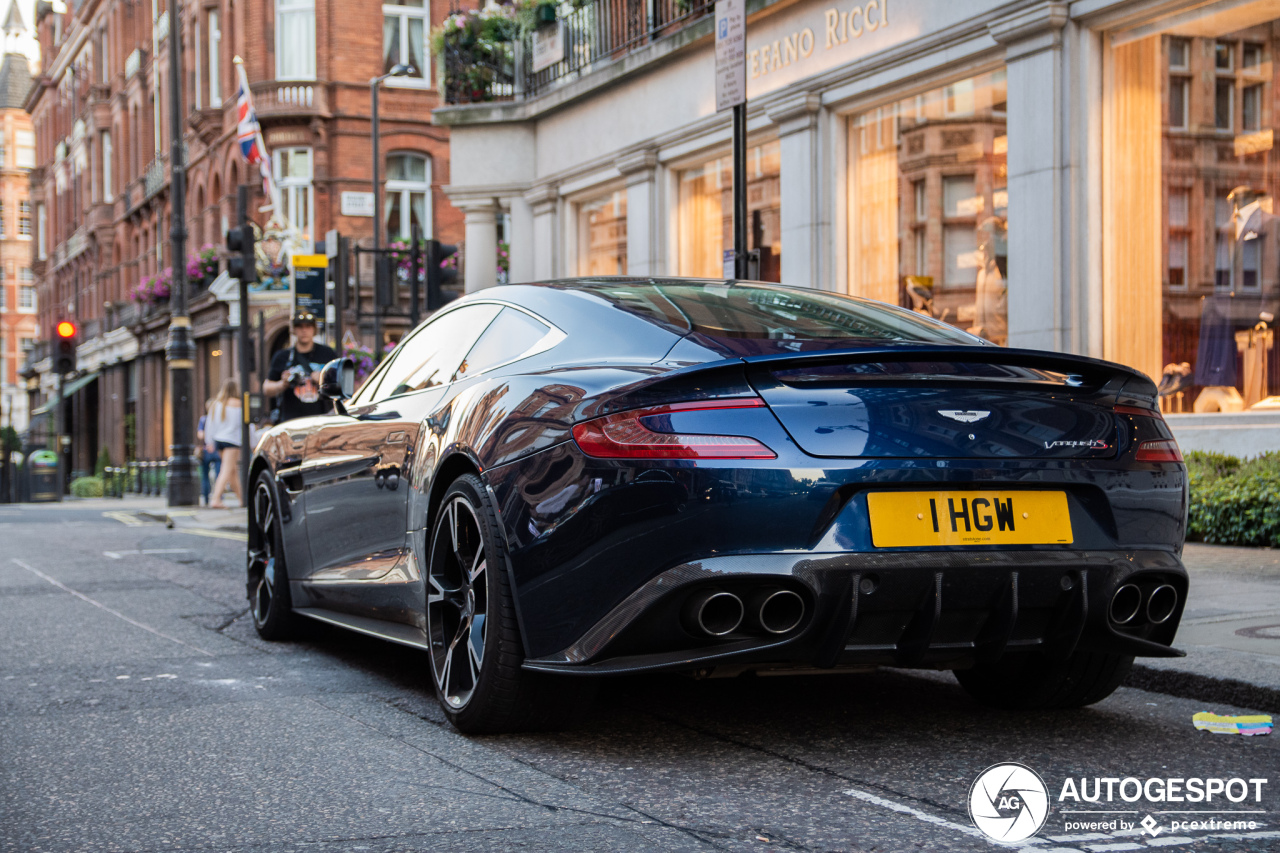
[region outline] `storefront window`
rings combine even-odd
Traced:
[[[731,157],[727,154],[679,173],[679,275],[708,278],[724,278],[725,252],[733,250],[733,185]],[[748,249],[759,254],[757,280],[781,282],[780,193],[780,145],[777,139],[747,148]]]
[[[1114,33],[1109,58],[1104,181],[1108,188],[1104,283],[1105,305],[1105,355],[1143,370],[1158,380],[1165,412],[1232,412],[1280,408],[1280,361],[1274,339],[1275,316],[1280,312],[1280,217],[1275,202],[1280,189],[1274,138],[1280,29],[1270,2],[1234,4],[1229,14],[1213,6],[1194,18],[1182,13],[1163,33],[1148,25],[1129,34]]]
[[[579,204],[578,231],[579,275],[602,276],[623,275],[627,274],[627,249],[626,190],[620,190]]]
[[[850,208],[850,293],[914,309],[1003,345],[1007,339],[1007,186],[1006,81],[1003,69],[949,84],[853,117],[849,126],[852,182]]]

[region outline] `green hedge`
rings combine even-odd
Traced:
[[[87,476],[78,478],[72,481],[70,485],[70,490],[72,495],[80,498],[103,497],[103,482],[101,478]]]
[[[1246,461],[1222,453],[1192,452],[1186,454],[1190,480],[1190,505],[1188,539],[1218,544],[1280,547],[1280,453],[1272,452]]]

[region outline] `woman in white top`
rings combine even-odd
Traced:
[[[238,385],[234,379],[226,379],[212,404],[207,417],[205,433],[221,456],[221,464],[217,480],[214,486],[209,506],[213,508],[226,508],[222,500],[223,493],[229,485],[243,507],[244,501],[241,489],[238,458],[241,448],[242,410]]]

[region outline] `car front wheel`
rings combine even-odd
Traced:
[[[247,589],[254,626],[260,636],[267,640],[285,640],[292,635],[294,626],[287,572],[282,545],[281,520],[271,476],[265,470],[256,477],[251,506],[256,544],[248,552],[248,585]]]

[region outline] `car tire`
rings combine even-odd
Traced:
[[[256,548],[250,547],[248,558],[248,595],[254,626],[260,638],[270,641],[290,639],[295,634],[296,618],[292,611],[287,569],[282,545],[281,516],[277,502],[277,494],[270,474],[263,470],[256,478],[251,499],[252,514],[250,522],[254,527]]]
[[[483,482],[469,473],[452,482],[442,499],[428,538],[425,566],[426,620],[429,648],[429,675],[444,713],[454,727],[465,734],[489,734],[563,729],[576,723],[587,711],[594,688],[592,678],[558,677],[523,671],[524,654],[507,567],[505,540]]]
[[[1006,709],[1058,709],[1083,707],[1103,700],[1118,688],[1128,673],[1134,657],[1101,652],[1079,651],[1064,660],[1052,660],[1041,654],[1012,655],[993,663],[953,672],[957,681],[974,699],[983,704]]]

